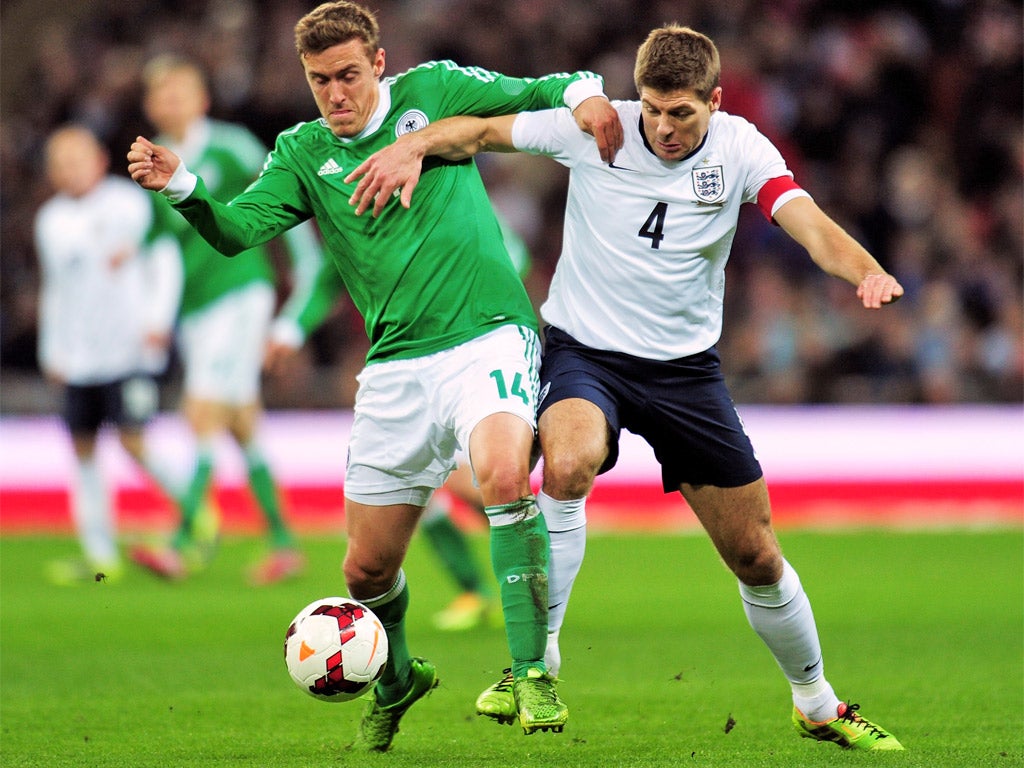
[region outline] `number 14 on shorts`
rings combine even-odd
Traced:
[[[495,382],[498,394],[501,399],[509,399],[509,397],[520,397],[525,404],[529,405],[530,401],[529,394],[523,387],[523,374],[518,372],[512,377],[511,388],[508,386],[505,373],[499,369],[495,369],[488,374]]]

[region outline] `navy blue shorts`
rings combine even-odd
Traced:
[[[599,473],[607,472],[617,462],[619,434],[623,428],[646,439],[662,468],[663,487],[666,493],[677,491],[682,483],[734,488],[756,481],[763,473],[720,371],[720,359],[715,348],[676,360],[658,361],[587,347],[558,328],[547,327],[540,375],[542,396],[538,414],[560,400],[578,397],[592,402],[602,410],[610,427],[609,455]]]
[[[66,386],[63,418],[71,433],[77,435],[95,435],[104,422],[126,430],[142,428],[155,412],[155,384],[150,377],[137,376],[102,384],[90,385],[70,385]]]

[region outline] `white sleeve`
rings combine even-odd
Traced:
[[[511,135],[513,145],[517,150],[533,154],[541,154],[549,156],[569,167],[574,164],[574,160],[589,149],[596,152],[596,143],[592,136],[580,130],[568,108],[519,113],[513,123]]]
[[[162,235],[148,246],[144,264],[145,273],[146,297],[143,320],[145,333],[170,338],[179,308],[184,280],[183,260],[178,242],[172,235]],[[156,375],[166,370],[169,360],[169,346],[160,347],[144,344],[141,365],[143,370]]]
[[[741,147],[747,162],[748,174],[743,192],[744,202],[756,202],[760,191],[764,184],[772,179],[786,176],[791,178],[793,175],[789,170],[782,155],[772,142],[751,124],[746,124],[743,131],[739,134]]]
[[[59,342],[60,335],[59,331],[61,319],[57,270],[59,266],[52,255],[48,239],[48,224],[49,218],[45,211],[41,211],[36,217],[35,230],[35,241],[40,267],[39,324],[37,346],[37,357],[40,367],[44,373],[52,372],[61,373],[63,369],[63,357]]]
[[[595,76],[581,79],[573,82],[566,89],[563,95],[563,101],[568,108],[573,111],[584,101],[589,98],[596,96],[604,96],[603,86],[603,82],[599,77]]]
[[[182,257],[178,241],[172,235],[162,235],[151,244],[146,262],[147,270],[147,283],[149,287],[146,318],[146,330],[157,333],[170,333],[176,318],[183,288],[184,274]]]

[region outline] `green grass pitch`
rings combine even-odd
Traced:
[[[500,727],[473,715],[474,696],[498,676],[507,659],[500,628],[445,635],[431,630],[428,618],[454,595],[421,540],[415,541],[406,565],[412,590],[409,633],[412,651],[437,663],[442,686],[408,713],[390,754],[365,756],[348,752],[362,703],[324,704],[302,694],[284,672],[282,638],[292,616],[312,599],[345,592],[339,567],[345,543],[338,538],[308,538],[310,569],[302,579],[260,590],[245,586],[242,569],[260,550],[255,539],[228,538],[210,569],[181,584],[166,584],[133,570],[118,584],[98,582],[71,589],[51,587],[40,577],[45,560],[76,552],[70,538],[5,537],[0,544],[0,765],[22,768],[187,768],[202,766],[302,767],[317,766],[599,767],[680,766],[730,768],[878,765],[935,768],[1024,765],[1024,539],[1021,531],[939,532],[852,531],[824,533],[784,529],[779,535],[815,606],[828,674],[840,696],[861,703],[864,713],[898,735],[905,753],[859,754],[801,739],[790,729],[788,687],[770,656],[746,623],[734,584],[703,535],[592,535],[563,634],[562,694],[572,715],[564,733],[524,736],[518,727]],[[479,556],[486,557],[486,539],[474,537]]]

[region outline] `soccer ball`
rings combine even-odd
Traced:
[[[375,683],[385,668],[388,651],[387,635],[378,617],[368,608],[356,600],[342,597],[329,597],[315,601],[302,609],[288,627],[284,645],[284,657],[289,674],[296,684],[312,696],[322,701],[333,702],[349,701],[358,697]]]

